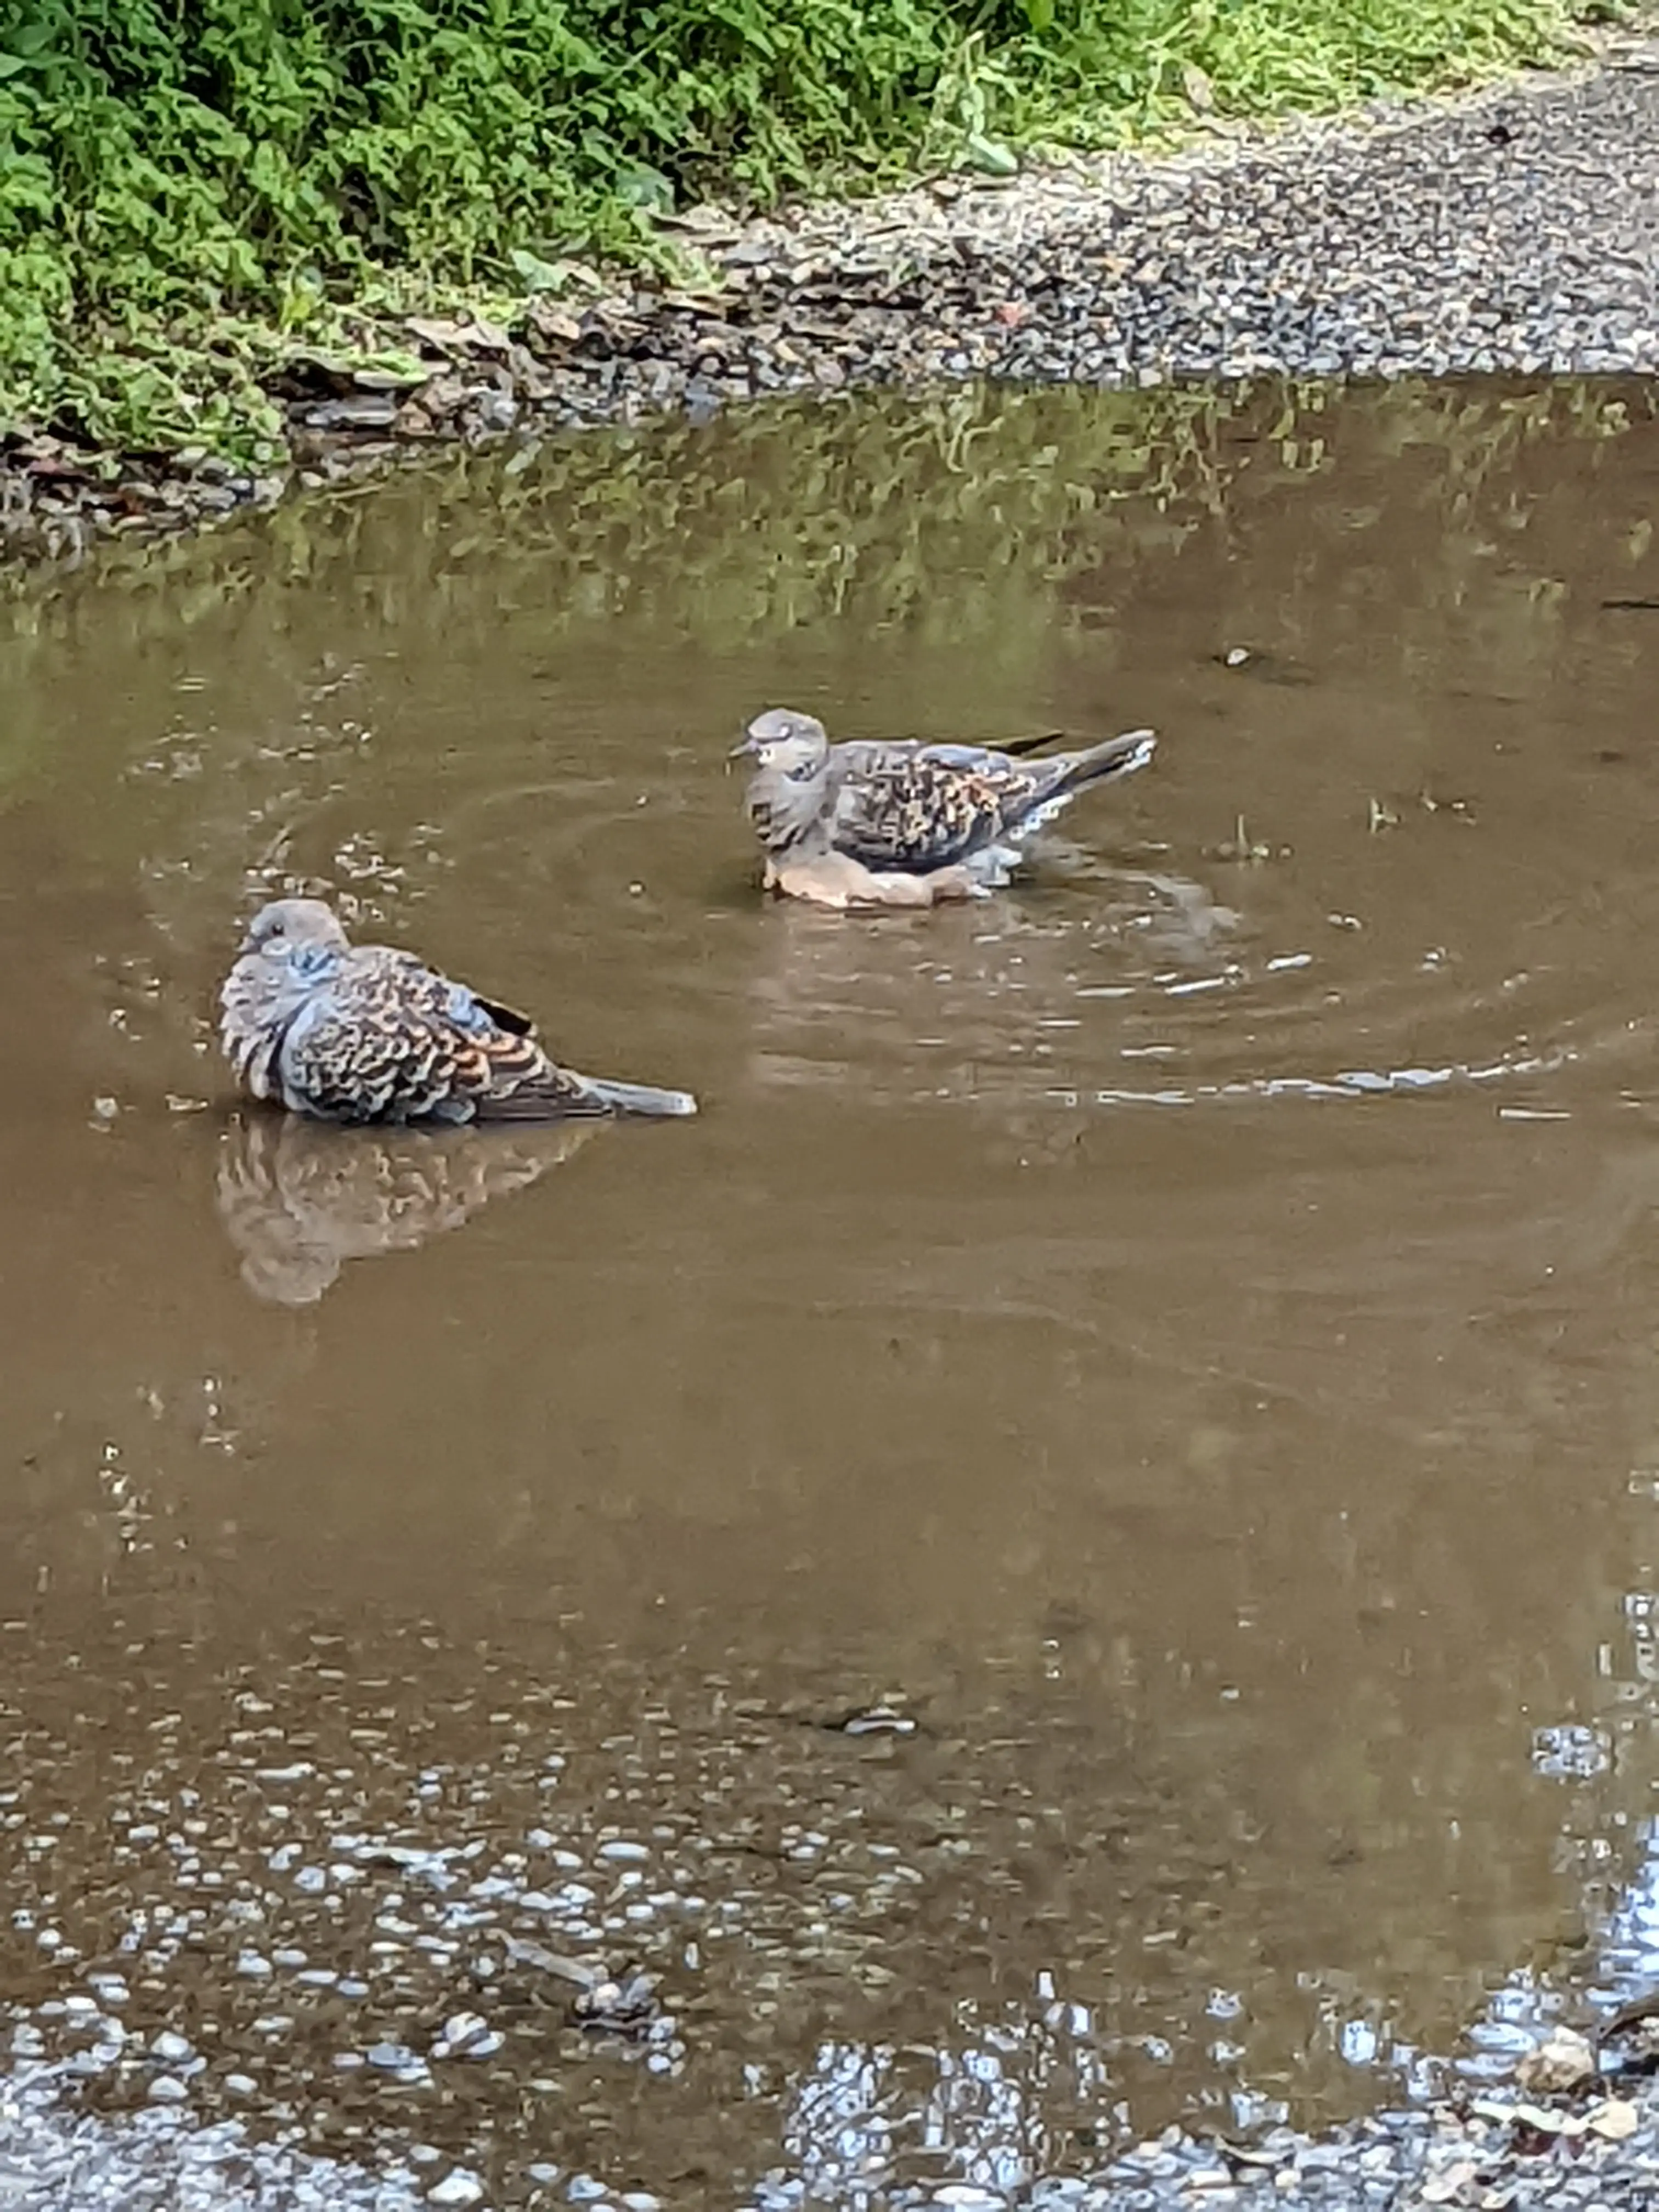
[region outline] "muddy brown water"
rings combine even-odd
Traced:
[[[0,1999],[71,2058],[91,2033],[65,1998],[117,1971],[127,2040],[66,2092],[113,2114],[148,2097],[158,2030],[191,2040],[190,2108],[364,2160],[461,2159],[504,2205],[561,2198],[573,2172],[687,2205],[736,2203],[769,2171],[849,2204],[900,2184],[1074,2173],[1170,2118],[1235,2132],[1281,2112],[1306,2124],[1403,2090],[1530,1986],[1572,2000],[1647,1972],[1659,1590],[1658,613],[1652,544],[1659,432],[1641,392],[1595,388],[1175,400],[1062,395],[876,403],[629,434],[427,471],[13,601],[0,743],[0,963],[6,988],[0,1590]],[[697,1089],[696,1123],[548,1138],[342,1139],[233,1114],[208,1040],[210,995],[244,914],[277,884],[329,887],[381,932],[528,1010],[577,1064]],[[726,750],[747,713],[783,701],[854,733],[1161,732],[1151,771],[1077,808],[1024,882],[969,910],[857,920],[762,904]],[[501,1934],[655,1972],[674,2029],[633,2047],[568,2026],[569,1986],[513,1961]],[[416,2062],[464,2008],[504,2039],[481,2057]],[[908,1732],[836,1725],[884,1703]]]

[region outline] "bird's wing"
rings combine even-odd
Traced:
[[[474,1008],[482,1010],[498,1028],[516,1036],[529,1037],[535,1036],[534,1019],[501,1002],[488,999],[468,987],[454,985],[429,969],[418,956],[404,949],[375,945],[356,948],[354,961],[372,957],[375,964],[390,973],[394,969],[407,975],[415,989],[422,988],[422,980],[437,981],[447,993],[460,992]]]
[[[869,868],[922,872],[962,861],[994,842],[1007,823],[1020,818],[1060,780],[1052,762],[1016,760],[990,750],[959,745],[851,744],[836,749],[836,792],[830,835],[834,848]]]
[[[556,1114],[604,1111],[581,1078],[551,1063],[528,1030],[504,1026],[492,1006],[409,955],[362,947],[290,1032],[282,1055],[286,1085],[321,1116],[351,1121],[542,1118]]]

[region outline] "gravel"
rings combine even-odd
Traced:
[[[1445,2206],[1483,2212],[1565,2212],[1569,2206],[1647,2212],[1659,2191],[1659,2116],[1650,2097],[1643,2109],[1604,2098],[1598,2109],[1638,2114],[1632,2133],[1616,2140],[1595,2132],[1596,2105],[1581,2131],[1537,2126],[1534,2120],[1581,2121],[1583,2117],[1497,2099],[1371,2118],[1316,2142],[1280,2129],[1245,2149],[1197,2142],[1173,2130],[1136,2148],[1093,2177],[1036,2181],[1010,2189],[967,2182],[884,2189],[878,2201],[897,2212],[935,2206],[970,2212],[1220,2212],[1274,2205],[1296,2212]],[[314,2205],[408,2212],[421,2203],[461,2208],[486,2203],[487,2187],[473,2171],[456,2166],[425,2186],[409,2165],[383,2172],[254,2139],[235,2121],[200,2127],[176,2110],[153,2110],[112,2120],[66,2106],[49,2069],[26,2069],[0,2087],[0,2203],[70,2212],[165,2204],[179,2212],[232,2212],[232,2208]],[[757,2212],[781,2212],[797,2205],[872,2202],[857,2188],[824,2192],[780,2171],[759,2184],[745,2201]],[[564,2203],[601,2203],[607,2194],[590,2176],[576,2174],[556,2194]],[[614,2200],[641,2211],[661,2200],[632,2191]],[[535,2179],[552,2190],[557,2170],[541,2166]]]
[[[682,289],[590,287],[574,296],[532,298],[513,328],[428,315],[385,334],[426,357],[418,381],[297,362],[283,380],[290,450],[287,466],[252,476],[199,451],[99,481],[86,456],[52,438],[14,436],[0,462],[0,549],[75,559],[100,535],[149,535],[210,521],[441,441],[498,441],[526,432],[688,412],[695,418],[775,394],[978,380],[1149,386],[1189,379],[1652,374],[1659,364],[1659,37],[1611,34],[1589,69],[1516,81],[1453,102],[1387,106],[1265,132],[1219,125],[1183,154],[1035,164],[1006,184],[951,179],[850,206],[811,205],[756,222],[698,207],[672,225],[694,273]]]
[[[252,2138],[238,2120],[202,2126],[179,2104],[166,2102],[114,2120],[77,2108],[65,2100],[54,2069],[26,2066],[0,2082],[0,2203],[13,2212],[249,2212],[250,2207],[328,2207],[334,2212],[416,2212],[423,2200],[415,2177],[405,2171],[379,2172]]]
[[[144,1763],[60,1746],[32,1715],[61,1656],[15,1657],[15,1769],[0,1826],[14,1927],[0,2018],[0,2205],[9,2212],[282,2212],[309,2206],[409,2212],[422,2205],[539,2212],[569,2204],[751,2212],[1416,2212],[1635,2211],[1659,2202],[1659,2041],[1652,1948],[1614,1922],[1593,2002],[1516,1971],[1453,2056],[1396,2054],[1390,2109],[1315,2135],[1291,2129],[1261,2096],[1204,2097],[1187,2124],[1133,2138],[1130,2055],[1107,2009],[1069,2006],[1045,1967],[1024,2029],[1006,2000],[989,2024],[956,2014],[938,2051],[860,2039],[848,1992],[925,1975],[941,1946],[961,1965],[1006,1869],[1042,1844],[1036,1812],[1022,1812],[1018,1845],[990,1808],[1046,1802],[1010,1784],[1028,1725],[1018,1700],[969,1729],[978,1811],[944,1772],[887,1760],[891,1729],[861,1744],[840,1705],[771,1707],[713,1678],[690,1700],[626,1665],[553,1668],[580,1698],[469,1649],[452,1657],[422,1628],[337,1663],[342,1639],[317,1636],[314,1658],[237,1667],[203,1706],[185,1692],[143,1728]],[[1089,1764],[1073,1766],[1062,1822],[1075,1865],[1105,1865],[1119,1917],[1135,1910],[1123,1836],[1158,1815],[1156,1790],[1138,1810],[1119,1754],[1108,1746],[1115,1825],[1095,1836],[1076,1817],[1103,1789]],[[786,2161],[744,2182],[724,2130],[690,2160],[678,2144],[708,2107],[764,2100],[776,2110],[743,2134],[776,2144]],[[1196,1809],[1184,1795],[1146,1835],[1164,1920],[1168,1886],[1197,1895],[1182,1845]],[[1088,2103],[1099,2136],[1062,2119],[1077,2058],[1109,2057]],[[238,1972],[241,1929],[258,1923],[283,2008]],[[64,1942],[37,1971],[32,1938],[60,1883]],[[1571,2009],[1603,2021],[1601,2047],[1567,2023]],[[299,1737],[313,1755],[278,1769],[270,1754]],[[436,1748],[425,1715],[446,1716],[442,1765],[422,1765]],[[378,1713],[373,1759],[361,1753],[363,1711]],[[1073,1922],[1097,1910],[1073,1874]],[[1205,2021],[1236,2021],[1212,1990]],[[1626,1911],[1644,1916],[1649,1887],[1638,1880]],[[637,1942],[655,1971],[620,1965]],[[307,1961],[336,1958],[325,1990]]]

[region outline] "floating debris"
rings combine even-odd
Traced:
[[[878,1735],[907,1736],[917,1734],[919,1724],[915,1718],[883,1702],[868,1707],[857,1708],[817,1723],[823,1729],[855,1737]]]

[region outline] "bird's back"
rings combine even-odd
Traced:
[[[356,1122],[514,1118],[582,1109],[583,1085],[547,1059],[524,1018],[487,1003],[410,954],[386,946],[352,947],[332,980],[318,990],[290,1026],[282,1048],[281,1066],[287,1103],[326,1120]]]
[[[1030,835],[1089,783],[1139,768],[1151,754],[1153,740],[1148,732],[1137,732],[1085,750],[1040,757],[1017,757],[989,748],[948,743],[849,741],[830,749],[830,840],[835,849],[867,866],[917,872],[952,866]]]
[[[853,741],[831,749],[835,848],[867,866],[906,871],[926,871],[957,864],[992,843],[1005,830],[1011,817],[1035,802],[1054,777],[1054,763],[1023,762],[988,749],[950,744]]]

